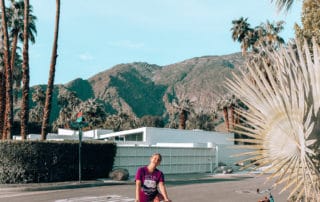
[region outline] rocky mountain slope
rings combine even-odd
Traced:
[[[134,117],[140,118],[146,115],[167,117],[173,115],[174,108],[173,101],[192,100],[194,111],[197,113],[201,112],[208,113],[212,112],[217,106],[217,101],[228,93],[225,84],[226,78],[232,78],[232,73],[239,73],[239,69],[244,66],[244,59],[239,52],[231,55],[197,57],[166,66],[162,66],[141,62],[137,62],[125,64],[120,64],[97,74],[87,80],[79,78],[64,84],[55,85],[52,104],[52,113],[50,118],[50,122],[54,121],[58,118],[60,110],[57,97],[65,90],[73,91],[83,101],[94,98],[104,105],[105,111],[109,114],[114,114],[125,113]],[[15,112],[19,111],[20,106],[19,101],[15,108]],[[34,103],[30,100],[31,108],[35,107],[36,103]],[[33,94],[36,86],[31,87],[31,92]],[[41,88],[45,90],[46,86],[42,84]],[[19,113],[16,113],[17,117]]]
[[[206,56],[193,58],[177,63],[166,66],[160,66],[141,62],[137,62],[126,64],[119,64],[110,69],[99,73],[87,80],[77,79],[65,84],[68,89],[76,92],[79,98],[83,100],[91,98],[97,98],[105,103],[106,112],[113,114],[123,112],[139,117],[146,115],[153,115],[162,116],[168,111],[172,110],[172,103],[173,99],[181,100],[188,99],[192,101],[196,112],[202,111],[206,112],[212,110],[216,105],[217,100],[222,96],[226,94],[225,83],[226,78],[231,78],[233,72],[237,73],[244,64],[244,59],[239,52],[234,54],[219,56]]]

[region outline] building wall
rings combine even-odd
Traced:
[[[161,170],[166,174],[189,173],[205,173],[212,172],[218,162],[215,157],[215,148],[201,147],[188,147],[190,148],[182,147],[177,147],[143,146],[132,146],[118,145],[117,152],[114,164],[114,168],[126,168],[129,172],[130,176],[134,176],[136,172],[139,167],[147,165],[149,163],[151,155],[155,153],[161,153],[163,159],[159,168]]]
[[[177,129],[159,128],[155,128],[147,127],[146,130],[146,143],[152,145],[156,144],[157,143],[206,143],[210,142],[214,144],[221,145],[232,145],[235,143],[232,141],[228,139],[234,138],[234,134],[232,133],[226,133],[206,131],[196,130],[181,130]]]
[[[129,172],[130,176],[134,176],[139,167],[147,165],[149,162],[151,154],[160,153],[164,159],[159,167],[160,170],[167,174],[196,173],[213,173],[218,166],[217,164],[221,162],[236,169],[235,163],[246,158],[247,157],[233,157],[233,155],[240,153],[246,152],[249,150],[232,148],[227,145],[218,145],[211,147],[185,147],[181,144],[166,146],[130,145],[119,145],[118,143],[116,158],[115,156],[114,168],[126,168]]]

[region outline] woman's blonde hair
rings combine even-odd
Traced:
[[[159,160],[162,161],[162,155],[159,153],[154,153],[154,155],[153,153],[151,157],[156,156],[156,155],[159,156]]]

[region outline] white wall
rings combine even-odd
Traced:
[[[249,150],[235,148],[228,145],[219,145],[211,147],[182,147],[181,144],[168,146],[162,145],[157,146],[139,145],[118,145],[114,164],[114,168],[126,168],[129,172],[130,176],[134,176],[139,167],[147,165],[149,162],[150,156],[154,153],[161,153],[163,160],[159,168],[162,171],[167,174],[196,173],[211,173],[218,167],[218,163],[221,162],[227,165],[235,168],[235,163],[248,157],[233,157],[232,155],[249,151]]]
[[[227,145],[234,145],[233,141],[227,139],[234,138],[234,134],[232,133],[210,132],[212,131],[186,130],[173,129],[163,128],[155,128],[147,127],[146,130],[146,143],[152,145],[163,142],[168,143],[206,143],[211,142],[215,144],[222,145],[220,144]]]
[[[129,172],[130,176],[134,176],[136,172],[139,167],[147,165],[149,163],[150,157],[153,153],[161,153],[163,159],[159,168],[161,170],[166,174],[187,173],[204,173],[211,172],[216,166],[215,153],[213,148],[204,147],[200,148],[191,147],[187,148],[179,147],[167,147],[145,146],[122,146],[118,145],[114,164],[114,168],[126,168]]]

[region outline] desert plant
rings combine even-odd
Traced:
[[[297,40],[296,44],[283,47],[278,51],[266,52],[269,59],[261,58],[268,79],[266,79],[265,73],[261,70],[261,65],[254,62],[248,64],[247,71],[243,71],[240,76],[234,75],[234,81],[229,80],[227,84],[229,88],[248,108],[248,110],[237,110],[237,113],[245,119],[245,124],[237,125],[238,130],[234,132],[246,135],[251,138],[236,139],[239,141],[250,143],[250,145],[241,145],[240,148],[252,149],[253,151],[241,154],[250,156],[245,161],[251,162],[247,167],[259,168],[267,165],[271,166],[264,172],[273,171],[273,174],[269,177],[277,179],[275,186],[279,184],[284,184],[282,191],[289,189],[291,193],[289,197],[294,196],[295,200],[314,201],[319,201],[320,197],[319,150],[320,115],[319,111],[320,105],[320,48],[313,39],[313,50],[311,54],[306,41],[302,47]],[[271,60],[271,65],[266,63]]]

